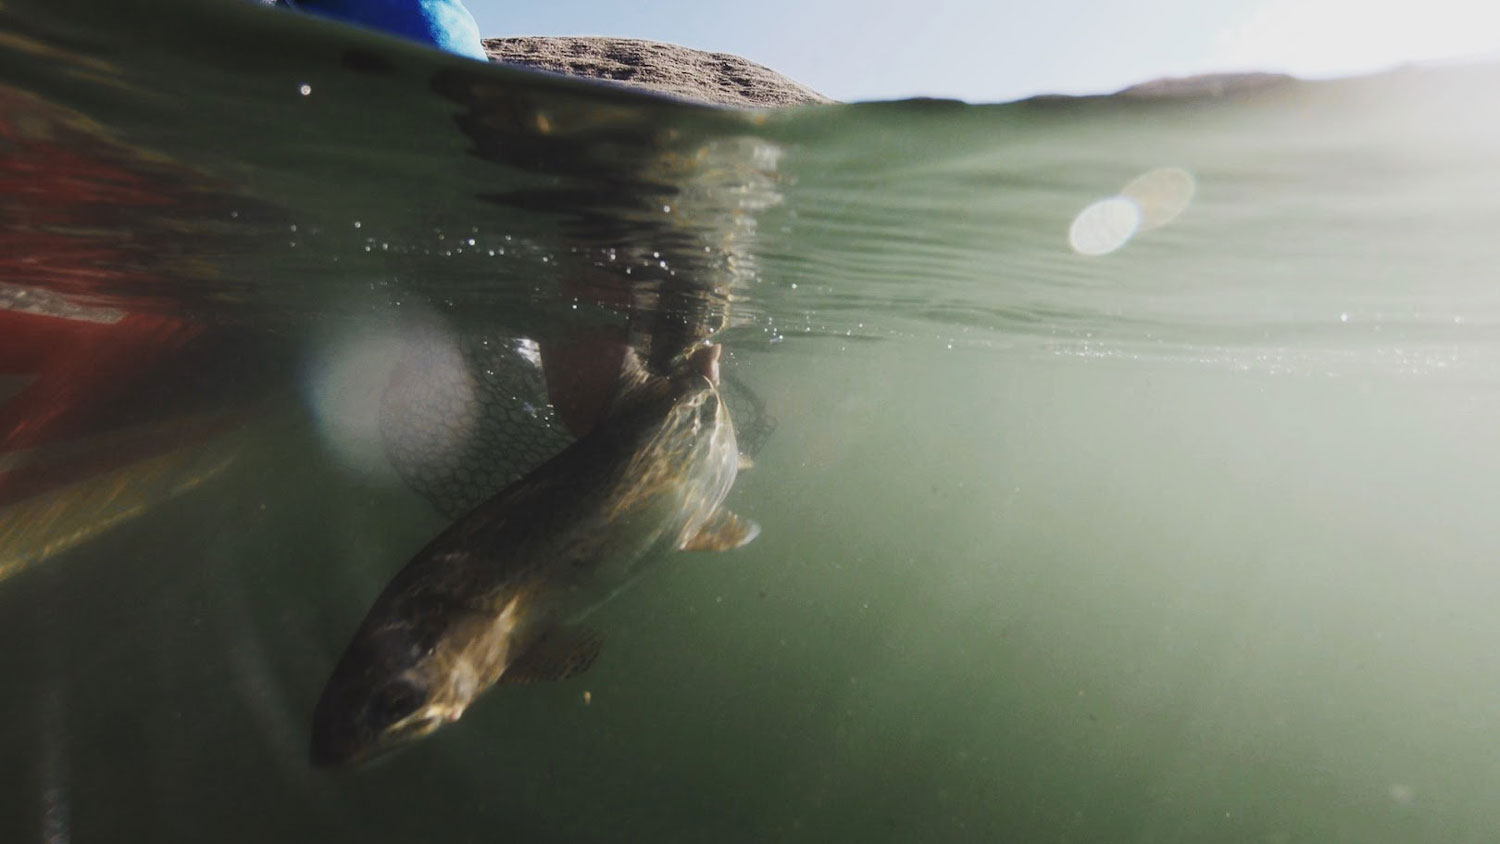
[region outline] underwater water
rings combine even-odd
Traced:
[[[774,113],[724,111],[473,63],[241,2],[6,0],[0,7],[0,768],[0,841],[1492,841],[1500,824],[1500,231],[1500,69],[1431,67],[1315,84],[1262,77],[1194,90],[979,106],[932,101],[825,106]],[[723,347],[724,394],[754,466],[741,471],[725,503],[762,530],[736,551],[667,554],[588,620],[604,637],[598,664],[569,680],[495,688],[453,725],[365,767],[322,771],[307,758],[312,711],[331,670],[379,591],[433,535],[572,440],[553,401],[600,398],[586,371],[624,340],[656,364],[709,337]]]

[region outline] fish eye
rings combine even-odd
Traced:
[[[399,681],[386,684],[377,691],[369,704],[368,712],[378,723],[387,725],[395,723],[405,718],[417,710],[425,702],[425,696],[421,690],[407,682]]]

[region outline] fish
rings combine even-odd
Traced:
[[[579,623],[671,550],[727,550],[743,546],[759,535],[760,526],[721,507],[742,467],[734,427],[719,389],[719,345],[701,344],[668,374],[649,374],[634,353],[629,353],[614,397],[597,425],[574,443],[461,518],[420,550],[379,595],[333,670],[314,711],[309,759],[317,768],[354,766],[406,745],[460,719],[479,696],[495,685],[565,679],[587,670],[599,654],[602,638]]]

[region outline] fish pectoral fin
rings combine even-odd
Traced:
[[[759,535],[760,525],[748,519],[742,518],[723,508],[715,511],[697,533],[682,542],[679,548],[686,551],[720,551],[743,547]]]
[[[595,662],[602,647],[602,637],[597,631],[578,627],[564,627],[550,630],[506,669],[500,682],[525,683],[562,680],[583,673]]]
[[[737,459],[737,471],[744,471],[754,468],[755,465],[753,460],[750,456],[740,453]]]

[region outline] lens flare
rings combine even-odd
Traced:
[[[1141,231],[1146,231],[1164,226],[1177,218],[1190,204],[1196,192],[1196,181],[1193,175],[1184,169],[1176,167],[1162,167],[1147,171],[1129,182],[1120,192],[1120,196],[1136,201],[1141,213]]]
[[[392,473],[387,451],[396,446],[436,461],[463,444],[474,425],[478,411],[472,382],[460,351],[449,334],[428,321],[417,320],[390,327],[351,334],[333,341],[307,371],[304,383],[305,400],[318,422],[319,433],[341,464],[362,475],[380,476]],[[390,414],[438,404],[444,412],[427,416],[442,419],[441,426],[399,425],[393,430],[399,442],[388,442],[391,431],[383,430],[383,422]]]
[[[1159,167],[1145,172],[1131,180],[1116,195],[1093,202],[1077,214],[1071,224],[1068,235],[1069,245],[1076,253],[1087,256],[1100,256],[1117,251],[1139,233],[1161,227],[1175,220],[1190,204],[1196,192],[1196,180],[1189,171],[1177,167]]]
[[[1083,209],[1073,220],[1068,236],[1070,247],[1079,254],[1089,256],[1099,256],[1111,253],[1124,246],[1139,230],[1142,220],[1141,208],[1134,200],[1121,196],[1113,196],[1093,203]]]

